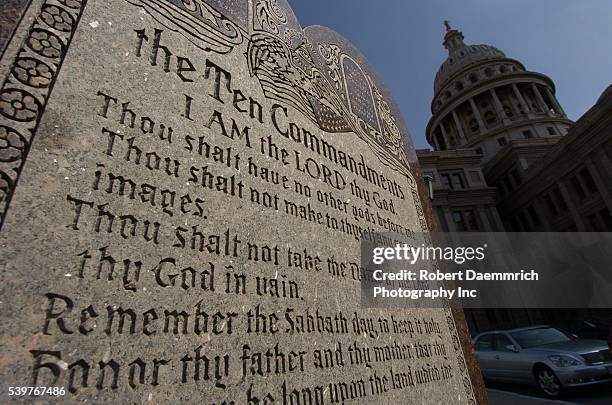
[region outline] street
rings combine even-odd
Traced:
[[[612,384],[604,384],[574,389],[568,391],[563,397],[558,400],[551,400],[541,393],[537,387],[518,385],[495,383],[489,383],[487,386],[487,395],[491,405],[542,405],[546,404],[599,405],[608,405],[612,404]]]

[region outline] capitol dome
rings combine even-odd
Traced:
[[[551,79],[540,73],[528,71],[520,61],[510,58],[494,46],[486,45],[466,45],[461,31],[452,28],[445,22],[446,31],[443,43],[448,52],[448,56],[435,76],[434,93],[431,105],[432,116],[427,126],[426,133],[427,140],[437,151],[467,148],[476,150],[486,161],[494,156],[510,142],[534,138],[564,135],[572,123],[567,117],[555,97],[555,87]]]
[[[450,52],[448,57],[440,67],[436,75],[434,83],[434,92],[438,92],[455,74],[463,69],[479,62],[506,59],[505,53],[494,47],[489,45],[464,45],[464,46]]]
[[[475,64],[486,61],[504,60],[507,56],[496,47],[488,45],[467,45],[463,42],[464,36],[459,30],[451,29],[446,21],[445,23],[447,30],[444,40],[444,47],[449,50],[449,55],[440,67],[436,75],[434,83],[434,93],[436,94],[459,72]]]

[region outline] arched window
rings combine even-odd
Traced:
[[[464,88],[464,86],[462,82],[457,82],[455,86],[458,91],[462,91]]]
[[[488,68],[485,68],[484,72],[485,76],[490,77],[493,75],[493,72],[491,68],[490,67],[486,67]]]
[[[478,81],[478,77],[475,73],[471,73],[469,76],[469,79],[471,83],[476,83]]]
[[[499,69],[500,71],[500,73],[506,73],[507,71],[507,67],[505,65],[501,65]]]

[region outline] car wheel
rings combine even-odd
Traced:
[[[562,386],[559,380],[552,370],[547,367],[540,367],[536,372],[536,381],[539,387],[546,396],[553,398],[555,398],[560,396],[562,392]]]

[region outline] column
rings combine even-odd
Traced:
[[[584,222],[579,213],[575,204],[574,199],[570,194],[566,186],[564,181],[559,181],[558,184],[559,189],[569,208],[572,217],[578,230],[582,232],[587,231],[587,228]]]
[[[509,123],[509,120],[497,95],[495,89],[491,89],[489,90],[493,100],[495,108],[501,121],[505,124]]]
[[[566,117],[566,115],[560,104],[558,102],[556,98],[548,87],[544,87],[548,97],[554,105],[555,110],[561,115],[565,117]]]
[[[472,97],[471,99],[470,97],[469,102],[479,126],[480,132],[485,132],[486,128],[480,114],[478,109]]]
[[[603,170],[601,174],[606,184],[612,184],[612,162],[606,152],[603,148],[599,148],[595,153],[594,156],[597,162],[600,163]]]
[[[465,142],[467,142],[467,139],[461,123],[454,109],[451,111],[453,118],[454,122],[457,129],[457,131],[461,139]]]
[[[530,107],[520,92],[517,85],[513,83],[511,86],[519,102],[523,107],[528,116],[531,116],[532,112]]]
[[[516,97],[516,93],[515,92],[515,97],[509,97],[509,101],[511,104],[514,114],[518,117],[522,116],[521,115],[520,110],[518,107],[521,103]],[[525,111],[525,109],[523,106],[522,110]]]
[[[478,206],[477,209],[478,215],[480,219],[480,223],[482,224],[484,228],[482,231],[487,232],[491,232],[494,230],[493,229],[487,215],[487,208],[483,206]]]
[[[535,198],[532,205],[540,219],[540,221],[544,227],[543,231],[554,231],[551,224],[549,219],[549,215],[547,214],[548,210],[544,207],[543,207],[540,198]]]
[[[440,129],[445,142],[447,147],[447,150],[454,149],[454,145],[452,145],[450,141],[444,126],[443,120],[441,120],[439,124]]]
[[[547,105],[539,91],[538,87],[535,83],[531,83],[532,90],[534,93],[538,103],[546,114],[550,116],[552,116],[550,109]]]
[[[444,216],[446,220],[448,226],[449,232],[456,232],[455,223],[450,210],[448,207],[444,206],[443,208]]]
[[[606,184],[603,180],[596,166],[595,166],[591,157],[588,157],[585,162],[585,164],[593,179],[601,196],[605,203],[609,211],[612,212],[612,194],[611,196],[610,191],[606,186]]]
[[[491,215],[492,213],[493,220],[496,226],[498,232],[502,232],[506,230],[503,223],[500,217],[497,209],[495,206],[491,206],[490,209]]]
[[[437,140],[434,132],[432,132],[431,137],[433,144],[435,150],[438,151],[440,150],[440,147]]]

